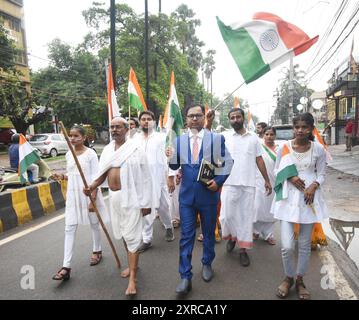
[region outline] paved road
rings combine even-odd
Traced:
[[[121,278],[108,244],[104,241],[104,258],[100,265],[89,267],[89,261],[91,250],[91,236],[89,228],[82,226],[78,229],[71,280],[63,283],[56,282],[50,279],[61,265],[63,256],[64,218],[7,243],[3,244],[4,240],[8,239],[52,219],[61,217],[63,210],[53,215],[42,218],[23,227],[15,229],[0,236],[0,299],[126,299],[124,292],[128,281]],[[208,284],[201,279],[201,266],[200,261],[202,245],[197,241],[193,253],[193,289],[187,298],[200,300],[223,299],[227,300],[236,299],[277,299],[274,293],[283,276],[279,245],[271,246],[261,241],[256,242],[255,248],[250,252],[251,264],[247,269],[239,265],[239,249],[229,254],[225,252],[225,241],[216,245],[216,258],[214,262],[215,278]],[[138,275],[138,299],[176,299],[175,287],[179,279],[178,272],[178,248],[179,230],[175,231],[176,241],[168,243],[164,239],[164,229],[156,219],[153,247],[140,256],[140,269]],[[337,299],[350,296],[350,291],[359,296],[353,282],[346,282],[347,276],[339,278],[336,289],[322,289],[326,274],[323,274],[323,257],[332,257],[327,250],[313,252],[308,274],[305,281],[314,299]],[[21,280],[25,275],[20,273],[23,266],[33,266],[35,273],[35,289],[21,289]],[[126,264],[126,257],[122,243],[114,241],[124,267]],[[346,264],[347,257],[340,257],[339,262]],[[288,299],[297,299],[294,290]],[[279,239],[279,224],[276,228],[276,238]],[[336,250],[330,250],[334,255]],[[348,287],[349,283],[353,290]]]

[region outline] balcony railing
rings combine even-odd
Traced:
[[[358,85],[359,85],[358,80],[359,82],[359,75],[357,74],[353,74],[349,73],[347,74],[339,77],[330,83],[329,87],[326,91],[327,96],[331,95],[337,91],[343,89],[353,89],[357,88],[359,89]]]

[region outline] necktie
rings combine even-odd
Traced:
[[[194,135],[193,138],[194,139],[193,144],[192,157],[194,161],[197,161],[198,160],[199,150],[198,141],[198,137]]]

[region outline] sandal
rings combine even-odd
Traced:
[[[94,266],[100,263],[102,259],[102,251],[97,251],[99,252],[93,252],[93,255],[97,256],[95,257],[92,256],[90,260],[90,266]]]
[[[297,277],[295,288],[296,286],[296,289],[297,295],[300,300],[310,300],[310,294],[308,290],[307,290],[305,285],[304,284],[303,279],[300,278],[299,280]]]
[[[271,237],[267,239],[266,242],[271,245],[276,245],[276,242],[274,238],[272,237]]]
[[[54,280],[63,280],[65,281],[70,279],[71,268],[62,267],[52,278]],[[62,270],[66,271],[66,273],[62,273]]]
[[[253,240],[258,240],[260,235],[259,233],[253,233]]]
[[[291,287],[292,287],[294,283],[294,279],[292,278],[286,277],[277,289],[277,291],[276,295],[280,298],[285,298],[289,295],[289,291]]]
[[[203,234],[199,234],[198,238],[197,236],[197,241],[202,242],[203,242]]]

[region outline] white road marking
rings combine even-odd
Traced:
[[[4,245],[10,242],[20,238],[24,236],[40,229],[58,221],[64,218],[66,214],[62,214],[58,216],[40,224],[36,226],[32,227],[8,237],[2,240],[0,240],[0,246]],[[110,197],[109,196],[107,196],[103,198],[106,200]]]
[[[338,295],[340,300],[358,300],[358,299],[345,278],[342,273],[330,252],[327,249],[323,248],[319,251],[319,256],[321,260],[323,265],[327,267],[327,270],[332,270],[331,273],[334,279],[332,279],[335,285],[335,289]]]
[[[21,232],[17,233],[2,240],[0,240],[0,246],[15,240],[24,236],[28,234],[38,230],[44,227],[60,220],[64,218],[65,217],[65,213],[61,215],[56,217],[38,225],[30,228]]]

